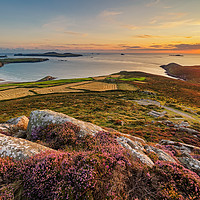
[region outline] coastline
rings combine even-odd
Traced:
[[[199,84],[200,82],[200,66],[183,66],[176,63],[171,63],[167,65],[161,65],[160,67],[164,69],[166,74],[169,76],[173,77],[180,80]]]

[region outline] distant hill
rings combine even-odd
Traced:
[[[22,53],[18,54],[14,54],[14,56],[41,56],[45,57],[43,56],[48,57],[78,57],[83,55],[80,54],[66,53],[61,54],[63,53],[51,52],[46,52],[48,53],[43,53],[39,54],[41,53],[35,54],[20,54]]]

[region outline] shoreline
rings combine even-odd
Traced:
[[[175,63],[171,63],[167,65],[161,65],[160,67],[164,69],[166,74],[171,77],[175,77],[176,79],[180,80],[197,84],[200,84],[200,66],[183,66]]]

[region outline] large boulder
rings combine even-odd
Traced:
[[[48,150],[55,151],[51,149],[36,143],[31,142],[24,139],[17,138],[5,135],[0,133],[0,157],[4,158],[5,157],[10,157],[16,160],[19,160],[26,159],[39,153],[43,151],[46,151]]]
[[[64,114],[51,111],[52,110],[37,110],[31,112],[28,126],[27,131],[28,137],[26,138],[30,139],[31,134],[33,130],[38,128],[39,127],[43,127],[50,124],[61,124],[66,122],[70,122],[80,127],[80,135],[85,135],[89,134],[90,135],[94,135],[98,132],[101,131],[105,131],[100,127],[91,123],[86,122],[79,120],[76,119]]]

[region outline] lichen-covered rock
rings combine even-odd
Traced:
[[[195,146],[183,143],[172,141],[168,140],[164,140],[164,139],[160,141],[159,144],[164,145],[172,145],[177,149],[183,152],[189,152],[189,153],[196,150],[199,151],[200,151],[200,148]]]
[[[50,124],[61,124],[66,122],[70,122],[80,127],[80,135],[85,135],[89,134],[90,135],[94,135],[98,132],[101,131],[105,131],[100,127],[91,123],[81,121],[64,114],[51,111],[52,110],[37,110],[32,112],[31,111],[30,118],[27,130],[28,130],[28,137],[26,138],[30,139],[30,136],[33,130],[39,127],[43,127]]]
[[[121,133],[119,133],[120,135],[130,139],[136,143],[141,146],[142,145],[146,145],[146,141],[141,138],[127,134]]]
[[[0,124],[0,133],[4,134],[8,136],[11,136],[19,138],[24,138],[28,137],[26,136],[26,132],[22,127],[22,129],[19,127],[15,125],[7,123],[3,123],[5,124]]]
[[[176,163],[175,159],[173,158],[168,154],[164,151],[155,147],[151,146],[149,146],[152,150],[154,153],[158,155],[158,159],[164,161],[166,161]]]
[[[118,137],[117,139],[118,143],[122,145],[125,148],[130,151],[133,157],[137,158],[144,164],[146,164],[151,167],[154,165],[153,161],[145,154],[144,154],[142,150],[143,150],[143,147],[139,146],[133,141],[128,138],[124,137]]]
[[[195,172],[200,176],[200,161],[197,160],[193,158],[189,155],[186,156],[182,157],[180,157],[178,158],[182,165],[187,168]]]
[[[28,126],[29,120],[26,116],[20,116],[22,117],[13,118],[9,120],[5,123],[10,124],[11,124],[16,126],[23,130],[26,130]]]
[[[10,124],[17,126],[15,127],[18,127],[22,130],[26,130],[28,126],[29,119],[24,115],[23,116],[10,119],[5,123]]]
[[[5,134],[0,134],[0,157],[10,157],[16,160],[19,160],[26,159],[39,153],[43,151],[44,151],[50,150],[55,151],[51,149],[43,146],[39,144],[31,142],[26,140],[4,135]]]

